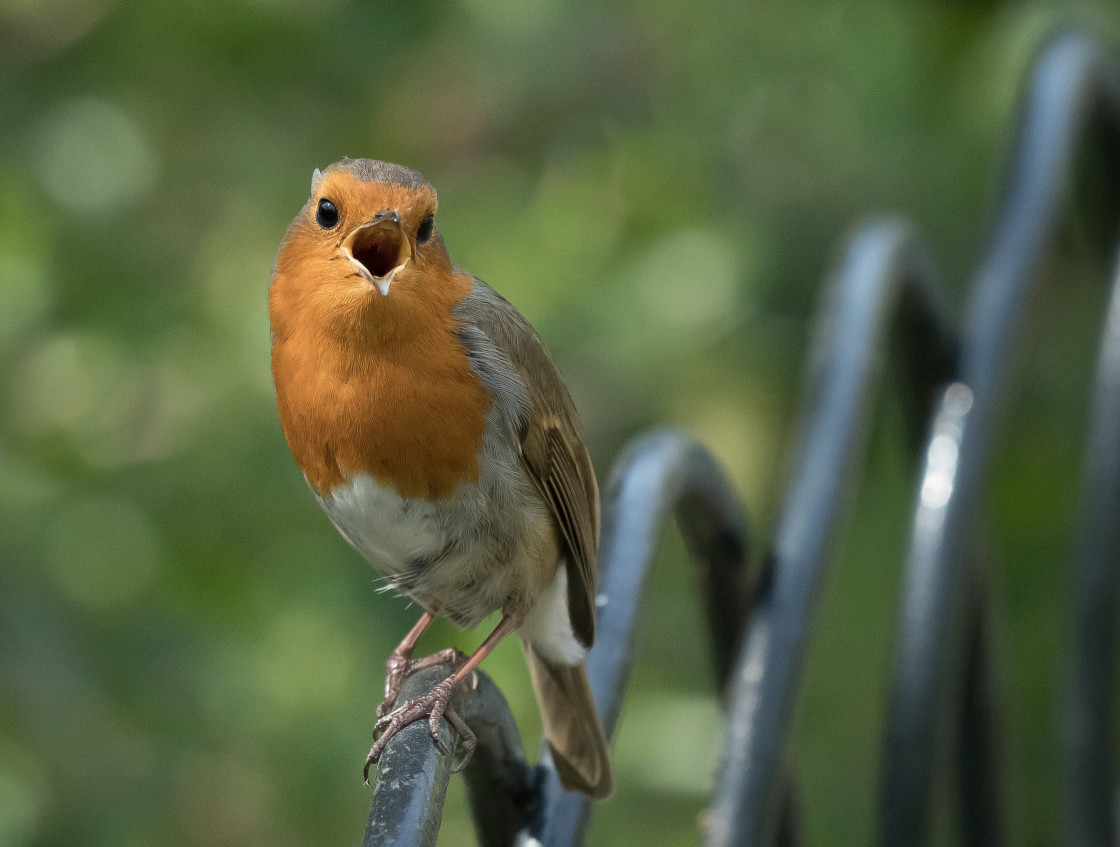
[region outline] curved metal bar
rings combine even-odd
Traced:
[[[1076,545],[1073,638],[1070,679],[1066,691],[1063,737],[1068,775],[1069,844],[1075,847],[1102,847],[1116,844],[1117,827],[1114,770],[1115,755],[1114,718],[1118,602],[1120,598],[1118,519],[1120,512],[1120,254],[1113,270],[1112,291],[1098,355],[1083,473],[1079,532]]]
[[[982,536],[972,548],[967,570],[970,577],[966,592],[965,632],[967,660],[962,670],[962,698],[954,718],[959,729],[956,748],[956,794],[960,815],[961,844],[965,847],[998,847],[1007,841],[1006,782],[1002,779],[1003,741],[997,667],[992,615],[989,610],[991,593],[986,548]]]
[[[901,358],[913,371],[912,433],[919,433],[917,422],[927,419],[929,399],[953,370],[953,346],[932,296],[933,271],[909,226],[895,221],[867,226],[853,237],[834,281],[810,364],[805,422],[770,560],[767,586],[753,614],[738,661],[725,752],[718,774],[707,844],[713,847],[736,844],[769,847],[775,837],[780,801],[781,769],[814,609],[824,574],[824,565],[844,504],[851,499],[875,374],[888,329],[900,323],[906,328],[900,339],[911,346]]]
[[[697,565],[708,601],[719,681],[722,686],[729,664],[719,657],[734,655],[750,600],[747,569],[747,524],[739,498],[714,457],[690,435],[670,430],[653,432],[632,443],[616,464],[606,491],[597,604],[601,610],[595,644],[585,659],[594,697],[609,737],[616,727],[629,674],[637,618],[648,574],[670,515],[674,512],[693,562]],[[539,814],[521,836],[519,843],[556,847],[579,844],[589,821],[591,802],[582,795],[567,793],[561,787],[545,748],[542,752]]]
[[[1066,189],[1078,138],[1095,117],[1114,135],[1120,123],[1120,78],[1112,60],[1091,38],[1078,34],[1065,34],[1052,41],[1036,65],[1024,108],[1022,129],[998,226],[975,281],[962,336],[961,382],[947,388],[940,403],[926,455],[907,559],[896,662],[889,713],[880,843],[884,845],[919,845],[926,839],[939,714],[958,672],[961,655],[964,558],[970,541],[1013,340],[1018,330],[1023,306],[1035,280]]]
[[[436,842],[458,734],[445,718],[441,723],[441,744],[434,744],[426,721],[419,721],[402,729],[389,743],[377,765],[375,787],[362,847],[428,847]],[[470,692],[457,687],[450,703],[477,735],[478,746],[467,773],[467,784],[479,843],[485,847],[503,847],[512,843],[514,835],[528,817],[533,798],[531,768],[526,762],[521,740],[506,701],[487,675],[476,671]],[[455,670],[449,663],[424,669],[405,680],[400,696],[402,700],[424,695]]]

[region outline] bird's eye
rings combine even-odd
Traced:
[[[422,221],[417,231],[416,238],[417,242],[421,244],[425,243],[431,238],[434,227],[434,219],[433,215],[428,215]]]
[[[316,221],[323,229],[332,229],[339,223],[340,215],[338,209],[332,201],[326,198],[322,198],[318,204],[316,214]]]

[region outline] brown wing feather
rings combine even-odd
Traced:
[[[520,427],[523,465],[534,481],[554,518],[563,547],[568,579],[569,612],[575,636],[587,648],[594,640],[594,604],[596,589],[596,561],[600,527],[600,503],[594,472],[583,438],[576,409],[556,367],[534,329],[511,304],[479,280],[474,279],[474,288],[458,311],[464,321],[474,324],[512,362],[530,391],[530,407]]]

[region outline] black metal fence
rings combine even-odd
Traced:
[[[885,347],[894,345],[909,443],[920,461],[884,747],[878,842],[886,847],[927,843],[936,751],[955,741],[962,842],[997,846],[1005,840],[989,648],[990,625],[977,514],[999,409],[1006,401],[1010,351],[1082,151],[1092,141],[1097,179],[1106,187],[1108,226],[1120,234],[1120,69],[1112,55],[1087,34],[1063,33],[1044,44],[1027,89],[1005,194],[957,334],[941,312],[934,268],[914,231],[904,221],[875,222],[855,233],[836,272],[812,351],[805,406],[794,464],[772,548],[755,570],[748,567],[747,522],[734,491],[710,453],[684,433],[663,430],[638,439],[618,462],[606,488],[597,640],[587,659],[594,694],[609,734],[615,729],[629,674],[629,658],[647,573],[670,515],[676,516],[707,601],[718,681],[729,710],[725,751],[715,782],[706,841],[709,846],[799,844],[797,811],[785,754],[814,616],[833,540],[858,477],[864,430]],[[1120,505],[1120,257],[1100,340],[1086,444],[1077,547],[1074,633],[1062,739],[1067,775],[1068,845],[1116,845],[1113,721]],[[575,845],[583,840],[592,807],[589,800],[563,791],[546,752],[530,767],[505,701],[489,679],[480,673],[475,691],[457,692],[455,706],[478,736],[478,749],[465,775],[480,844]],[[399,733],[380,760],[365,845],[434,844],[452,764],[449,749],[436,750],[422,721]],[[403,697],[425,689],[447,671],[437,667],[408,681]]]

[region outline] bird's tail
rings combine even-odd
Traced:
[[[542,718],[544,739],[548,742],[561,783],[568,791],[578,791],[597,799],[606,798],[613,790],[613,779],[604,729],[596,713],[584,662],[571,665],[542,657],[530,643],[525,643],[525,650],[532,683]]]

